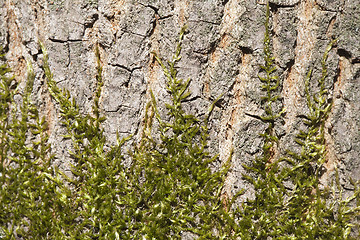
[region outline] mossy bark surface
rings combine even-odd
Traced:
[[[50,67],[59,86],[68,89],[80,107],[82,113],[92,113],[92,101],[96,96],[97,89],[96,74],[97,60],[93,47],[99,46],[104,85],[99,99],[100,109],[107,119],[104,123],[104,135],[112,142],[116,142],[116,131],[122,138],[133,133],[135,140],[140,138],[147,101],[151,101],[151,89],[158,102],[157,107],[161,115],[170,101],[166,88],[166,80],[161,67],[151,52],[155,52],[160,56],[172,56],[178,33],[183,25],[187,25],[188,29],[183,41],[182,58],[177,65],[179,78],[191,79],[189,87],[191,94],[185,102],[184,109],[195,116],[204,116],[212,102],[221,95],[209,120],[210,148],[213,153],[219,153],[219,161],[214,163],[214,169],[226,162],[233,150],[231,167],[225,183],[226,194],[231,197],[242,188],[246,189],[243,199],[253,196],[254,191],[242,177],[245,172],[243,164],[248,164],[262,153],[263,138],[258,134],[265,131],[267,125],[256,117],[264,114],[261,104],[263,93],[258,76],[260,72],[259,65],[264,65],[263,44],[266,1],[244,0],[78,0],[0,0],[0,43],[5,49],[8,62],[22,89],[26,89],[26,60],[33,62],[35,77],[32,96],[35,104],[48,123],[47,131],[55,158],[52,162],[71,177],[70,142],[61,138],[66,132],[61,125],[57,105],[52,100],[47,88],[41,60],[43,55],[38,43],[40,41],[47,47]],[[336,165],[339,171],[340,183],[344,190],[354,190],[348,179],[360,180],[360,61],[360,1],[332,0],[270,0],[270,11],[271,44],[280,84],[279,93],[282,97],[277,109],[286,108],[286,113],[275,129],[279,141],[274,150],[276,155],[286,154],[286,150],[301,151],[295,140],[296,134],[305,128],[301,117],[310,113],[307,107],[305,79],[311,67],[314,76],[322,76],[321,59],[330,41],[338,37],[337,43],[329,53],[327,62],[328,74],[325,83],[332,106],[325,123],[324,134],[326,155],[321,183],[326,186],[333,178]],[[309,86],[315,91],[321,90],[314,80]]]

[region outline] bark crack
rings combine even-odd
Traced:
[[[201,20],[189,20],[189,22],[201,23],[201,22],[210,24],[219,26],[221,23],[215,22],[213,22],[205,20],[199,19]]]
[[[125,70],[130,73],[128,78],[127,81],[123,84],[126,88],[127,87],[129,86],[129,82],[130,82],[133,75],[133,72],[136,70],[138,70],[142,68],[141,66],[136,66],[132,68],[130,68],[126,66],[119,64],[110,64],[110,66],[117,67],[118,67]]]
[[[79,39],[68,39],[66,40],[58,39],[50,37],[48,38],[51,42],[60,43],[65,43],[76,42],[80,42],[85,41],[87,40]]]

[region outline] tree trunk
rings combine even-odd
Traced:
[[[163,71],[150,52],[155,52],[163,59],[171,59],[182,25],[189,25],[183,41],[182,59],[177,66],[181,78],[191,78],[190,89],[193,93],[186,105],[187,110],[200,118],[208,111],[208,106],[223,93],[211,116],[210,123],[211,150],[219,153],[219,163],[227,160],[233,148],[234,152],[231,162],[232,166],[226,182],[227,195],[232,195],[242,188],[248,188],[240,176],[244,171],[242,164],[251,162],[261,151],[262,139],[259,135],[267,126],[255,116],[262,115],[261,98],[264,94],[258,76],[263,59],[263,48],[265,13],[265,0],[83,0],[0,0],[0,42],[5,48],[7,58],[19,82],[26,82],[26,60],[33,62],[36,75],[33,98],[49,123],[49,131],[54,152],[60,154],[55,162],[65,170],[69,170],[67,149],[70,144],[60,136],[66,132],[61,127],[57,108],[47,91],[42,65],[42,55],[38,42],[42,41],[48,50],[50,66],[59,85],[68,89],[84,112],[91,112],[91,101],[94,97],[96,80],[96,60],[94,48],[99,44],[105,84],[101,96],[102,109],[107,118],[104,128],[110,142],[115,141],[116,131],[122,136],[137,134],[142,125],[146,104],[150,99],[149,90],[153,91],[161,109],[168,99]],[[325,126],[325,133],[327,156],[323,178],[324,185],[331,178],[336,165],[339,170],[342,188],[352,190],[348,179],[360,180],[360,48],[358,37],[360,33],[360,0],[271,0],[270,5],[270,22],[272,47],[278,74],[281,79],[281,101],[286,110],[283,120],[276,125],[277,134],[280,140],[275,153],[280,156],[288,150],[296,151],[299,147],[294,140],[298,131],[304,128],[301,116],[308,113],[306,102],[304,80],[309,70],[313,69],[311,88],[317,90],[316,80],[321,77],[321,59],[331,39],[340,38],[328,57],[328,75],[326,83],[333,105]],[[252,196],[250,187],[244,196]]]

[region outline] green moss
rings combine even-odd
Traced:
[[[203,238],[216,238],[211,230],[216,229],[219,236],[227,237],[227,232],[218,220],[227,214],[220,200],[220,195],[228,167],[227,164],[222,171],[212,172],[210,168],[211,164],[218,156],[211,156],[207,151],[207,118],[202,121],[184,112],[182,104],[190,95],[187,89],[190,82],[177,78],[176,64],[180,59],[181,43],[186,28],[182,28],[175,54],[167,67],[159,57],[155,56],[162,68],[167,79],[167,89],[172,100],[166,107],[169,118],[168,122],[162,119],[157,109],[154,95],[147,107],[142,138],[139,145],[134,147],[130,155],[131,167],[126,167],[122,164],[121,145],[125,140],[118,139],[119,144],[112,147],[110,151],[104,150],[106,140],[101,125],[104,119],[99,111],[99,98],[103,84],[99,50],[95,49],[98,62],[97,89],[93,106],[93,116],[80,114],[79,109],[66,90],[58,89],[47,62],[47,54],[43,45],[44,61],[44,68],[50,93],[59,105],[63,124],[68,132],[67,138],[71,138],[74,150],[70,153],[76,164],[71,168],[75,179],[66,179],[75,190],[61,189],[61,204],[72,213],[61,215],[58,220],[66,226],[65,222],[77,222],[76,226],[63,227],[65,238],[97,238],[146,239],[180,239],[182,232],[192,232]],[[151,126],[155,119],[159,125],[160,141],[154,140]]]
[[[282,239],[349,239],[351,230],[353,226],[351,222],[359,215],[359,207],[351,207],[359,197],[359,191],[355,185],[354,196],[344,199],[342,195],[342,190],[337,177],[335,184],[330,185],[333,191],[327,189],[321,190],[319,181],[322,176],[326,153],[324,133],[325,123],[332,104],[325,86],[327,75],[326,59],[336,40],[331,41],[324,54],[322,61],[322,74],[317,82],[319,87],[318,93],[310,90],[311,70],[305,79],[305,91],[309,111],[304,120],[307,130],[300,132],[295,140],[301,147],[301,154],[296,154],[290,151],[287,157],[280,157],[274,158],[273,149],[278,141],[278,137],[274,134],[275,120],[281,117],[284,110],[274,114],[272,106],[279,98],[276,91],[279,86],[278,76],[271,76],[276,69],[273,65],[273,59],[270,48],[269,22],[269,5],[268,3],[266,14],[264,49],[264,56],[265,66],[261,66],[265,73],[265,77],[258,77],[263,84],[261,88],[265,91],[264,104],[265,116],[259,117],[268,127],[261,135],[264,139],[263,152],[261,157],[256,158],[252,164],[245,166],[249,173],[243,177],[252,184],[255,190],[255,198],[247,201],[238,212],[241,239],[267,239],[271,238]],[[285,188],[285,183],[292,188]],[[340,191],[338,195],[335,190]]]
[[[1,107],[0,114],[1,124],[0,129],[1,139],[0,150],[1,148],[0,181],[1,188],[0,191],[0,220],[1,232],[3,239],[12,239],[16,236],[28,239],[34,238],[35,239],[40,238],[46,235],[48,231],[54,232],[54,226],[51,222],[52,215],[56,210],[53,203],[56,198],[55,188],[56,184],[47,177],[53,175],[53,170],[51,166],[51,161],[53,157],[50,153],[50,147],[48,143],[47,126],[44,118],[40,118],[37,109],[31,102],[30,96],[32,91],[33,82],[35,78],[31,65],[28,63],[28,80],[24,91],[22,94],[23,98],[20,107],[14,102],[14,95],[18,92],[17,87],[17,83],[13,77],[9,77],[10,71],[6,65],[2,65],[0,69],[1,81],[0,86],[1,94],[0,103]]]

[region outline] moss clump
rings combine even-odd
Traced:
[[[264,105],[265,115],[259,118],[268,126],[262,136],[264,140],[262,155],[251,164],[245,166],[250,174],[244,176],[253,186],[255,190],[255,198],[247,201],[237,213],[239,220],[240,239],[351,239],[350,233],[353,226],[351,222],[359,215],[360,206],[352,206],[359,197],[359,191],[355,183],[354,195],[345,199],[342,195],[342,191],[337,175],[335,183],[330,186],[334,191],[320,188],[320,180],[326,155],[324,133],[325,123],[332,104],[327,95],[328,91],[325,87],[327,72],[326,62],[328,54],[337,40],[331,41],[323,55],[322,64],[322,74],[318,81],[319,91],[314,93],[310,90],[311,70],[305,80],[307,103],[310,113],[303,119],[308,130],[300,132],[295,140],[301,147],[301,153],[297,154],[288,150],[288,156],[274,158],[274,144],[278,142],[278,137],[274,134],[275,120],[281,117],[283,110],[278,113],[273,112],[272,105],[279,99],[279,95],[273,95],[279,86],[278,76],[271,76],[276,69],[273,65],[273,59],[270,48],[269,23],[269,2],[266,11],[264,50],[264,56],[265,66],[260,67],[265,71],[265,77],[258,77],[264,83],[261,88],[265,90]],[[285,183],[292,188],[285,187]]]
[[[207,150],[207,119],[201,121],[192,115],[186,114],[182,108],[182,104],[190,95],[187,89],[190,81],[178,80],[175,65],[180,59],[181,43],[186,28],[182,28],[175,54],[167,67],[159,57],[155,56],[162,68],[167,79],[167,88],[172,102],[166,105],[169,120],[163,120],[157,110],[155,97],[151,94],[152,100],[147,106],[142,137],[140,142],[129,154],[131,164],[129,168],[123,165],[124,158],[121,152],[121,146],[126,139],[118,140],[118,145],[112,146],[109,151],[104,150],[106,140],[101,125],[105,118],[101,114],[99,108],[99,99],[103,83],[101,75],[102,71],[99,50],[95,49],[98,62],[97,89],[95,96],[92,115],[81,115],[75,102],[71,100],[69,92],[58,88],[48,67],[46,49],[42,46],[44,57],[44,70],[51,95],[59,105],[63,124],[68,132],[67,138],[71,139],[73,148],[71,155],[75,163],[72,169],[74,179],[62,179],[68,181],[71,188],[62,187],[59,191],[60,204],[63,209],[57,219],[63,230],[62,237],[72,239],[76,238],[145,239],[181,239],[182,232],[191,232],[202,238],[215,238],[214,231],[219,238],[228,236],[220,220],[227,214],[220,200],[220,195],[227,169],[227,164],[222,171],[211,172],[210,167],[218,156],[211,156]],[[152,120],[158,121],[160,141],[154,140],[152,130]]]
[[[50,146],[47,142],[48,138],[47,132],[47,125],[44,118],[40,118],[37,108],[31,102],[30,97],[35,76],[30,64],[28,64],[28,77],[26,85],[22,95],[22,102],[15,102],[14,96],[19,93],[18,88],[18,84],[13,77],[9,77],[10,69],[5,65],[0,65],[0,133],[1,137],[0,144],[0,183],[1,187],[0,192],[0,235],[2,239],[12,239],[15,237],[21,237],[27,239],[38,239],[44,237],[49,231],[54,232],[55,225],[51,222],[52,216],[57,209],[53,202],[56,197],[55,189],[56,184],[47,177],[53,175],[53,170],[51,166],[51,161],[53,157],[50,153]]]

